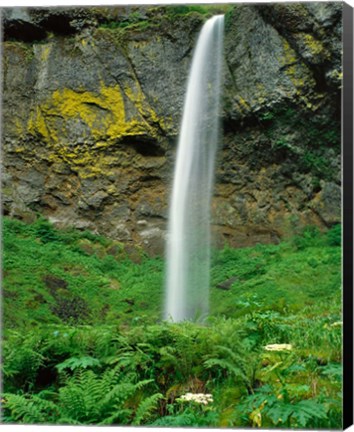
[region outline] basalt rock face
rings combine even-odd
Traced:
[[[341,176],[340,143],[341,43],[341,3],[324,3],[276,4],[236,7],[226,22],[225,58],[226,66],[224,113],[224,141],[217,179],[217,196],[214,202],[217,228],[221,227],[225,236],[230,228],[230,238],[234,238],[234,231],[238,232],[238,244],[255,241],[276,241],[280,237],[290,234],[307,225],[316,225],[324,228],[340,221],[340,180]]]
[[[40,213],[60,226],[70,226],[95,231],[128,243],[140,244],[151,253],[162,253],[166,228],[167,209],[173,170],[173,163],[191,57],[198,33],[206,16],[196,12],[173,15],[164,7],[97,8],[7,9],[3,11],[4,42],[3,51],[4,86],[3,93],[3,208],[6,214],[30,220]],[[216,176],[215,195],[212,206],[214,230],[218,244],[229,243],[235,246],[245,246],[260,242],[274,242],[310,224],[325,228],[340,221],[340,106],[341,72],[341,3],[336,3],[231,5],[225,16],[225,51],[223,109],[222,114],[223,136]]]

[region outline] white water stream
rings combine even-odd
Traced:
[[[215,160],[219,135],[219,112],[221,85],[221,70],[223,45],[224,15],[211,17],[204,25],[198,38],[189,75],[181,128],[178,145],[172,193],[169,212],[169,221],[167,245],[167,265],[165,319],[176,322],[186,320],[201,320],[207,315],[209,299],[210,235],[210,205],[213,185]]]

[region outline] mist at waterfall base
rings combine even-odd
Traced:
[[[176,322],[187,320],[202,320],[207,316],[209,307],[210,253],[210,208],[214,177],[215,163],[219,134],[219,121],[224,23],[224,15],[218,15],[209,19],[203,26],[198,38],[189,75],[177,152],[169,214],[169,220],[166,251],[167,264],[166,281],[166,293],[164,319]]]

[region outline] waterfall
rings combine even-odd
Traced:
[[[169,215],[169,221],[167,241],[167,265],[166,286],[165,319],[176,321],[203,319],[208,314],[210,267],[210,206],[213,184],[215,160],[219,133],[219,109],[223,39],[224,15],[211,17],[204,25],[198,38],[189,75],[177,153]]]

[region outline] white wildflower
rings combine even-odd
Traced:
[[[264,347],[265,350],[270,351],[287,351],[292,350],[292,345],[290,344],[269,344]]]
[[[333,323],[332,322],[331,327],[338,327],[343,325],[343,322],[342,321],[338,321]]]
[[[213,402],[213,397],[211,394],[197,393],[185,393],[187,394],[181,396],[179,399],[183,401],[192,401],[201,404],[206,405]]]

